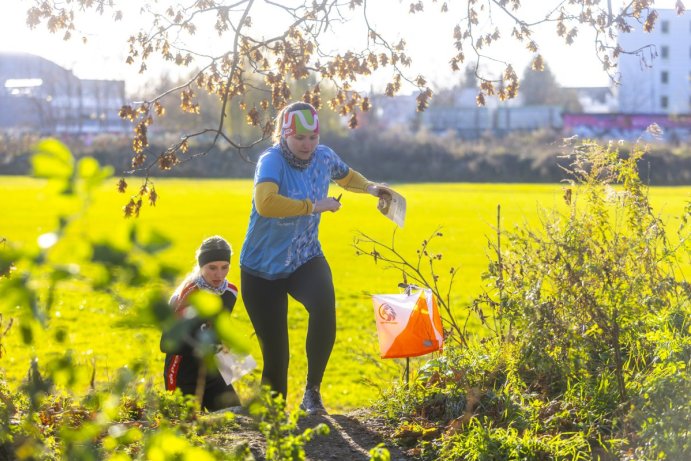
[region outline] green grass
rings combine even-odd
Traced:
[[[338,324],[337,340],[322,388],[326,406],[337,411],[365,405],[379,396],[381,391],[401,377],[403,361],[379,360],[370,293],[396,292],[400,274],[373,263],[370,258],[355,255],[353,240],[358,231],[390,243],[394,225],[375,210],[376,200],[368,195],[344,193],[342,200],[343,208],[337,213],[327,213],[322,218],[321,243],[333,270],[336,289]],[[541,208],[556,208],[565,212],[561,185],[431,184],[401,184],[394,187],[407,198],[408,211],[405,228],[396,232],[397,247],[412,259],[419,244],[440,226],[444,235],[432,249],[443,254],[438,273],[446,274],[451,266],[460,267],[453,296],[454,309],[462,316],[468,303],[483,289],[481,274],[487,266],[488,238],[495,239],[497,205],[501,205],[501,225],[504,230],[525,223],[537,225]],[[116,369],[138,358],[149,364],[151,380],[162,386],[162,355],[158,349],[159,332],[154,328],[137,325],[131,309],[101,295],[85,295],[75,286],[61,294],[51,315],[50,330],[40,333],[32,348],[21,345],[18,328],[13,327],[4,343],[6,350],[0,361],[0,372],[5,373],[12,386],[17,386],[26,373],[31,356],[37,355],[41,364],[70,347],[79,362],[90,366],[95,362],[97,380],[104,381],[113,377]],[[230,241],[235,251],[229,278],[239,285],[239,268],[237,263],[249,216],[252,185],[249,180],[178,180],[168,179],[155,182],[160,198],[155,208],[145,206],[137,223],[146,228],[157,229],[172,239],[174,245],[159,256],[167,263],[178,267],[183,275],[193,267],[194,251],[204,237],[218,233]],[[29,178],[0,177],[0,237],[17,244],[33,245],[40,234],[56,229],[56,211],[70,206],[54,196],[46,182]],[[81,232],[91,237],[125,238],[131,222],[123,218],[121,210],[127,197],[115,191],[115,180],[96,195],[92,206],[82,221]],[[289,311],[291,330],[291,355],[288,402],[293,406],[299,401],[306,373],[304,346],[307,314],[299,304],[291,303]],[[668,223],[668,233],[673,234],[686,201],[691,198],[691,187],[651,189],[653,205]],[[260,359],[259,348],[240,298],[234,314],[239,331],[249,337],[254,357]],[[259,375],[256,371],[240,385],[241,396],[248,396]],[[70,332],[66,343],[58,343],[52,335],[62,327]],[[2,312],[4,318],[17,316],[11,312]]]

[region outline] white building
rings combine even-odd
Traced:
[[[643,24],[633,23],[634,30],[630,33],[620,33],[619,38],[619,46],[626,51],[641,50],[634,54],[620,54],[618,64],[621,84],[618,88],[619,111],[623,113],[653,113],[682,114],[691,112],[691,15],[677,15],[675,10],[658,9],[659,16],[652,31],[647,34],[643,29]]]
[[[0,52],[0,130],[32,131],[44,135],[66,134],[79,135],[106,133],[127,133],[130,125],[119,117],[118,112],[125,102],[125,82],[121,80],[101,80],[79,79],[71,72],[46,59],[26,53]]]

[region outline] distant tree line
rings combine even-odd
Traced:
[[[504,182],[555,183],[563,179],[566,159],[562,158],[562,139],[559,133],[548,131],[511,134],[501,139],[491,137],[470,141],[460,139],[452,134],[438,135],[423,130],[413,133],[403,128],[380,132],[362,128],[340,134],[326,133],[322,136],[322,142],[330,146],[352,167],[377,180],[392,182]],[[240,154],[236,150],[215,148],[202,156],[195,158],[198,152],[205,152],[208,146],[202,143],[191,146],[186,156],[181,156],[182,163],[167,171],[156,170],[154,177],[236,178],[252,178],[256,159],[268,145],[268,141]],[[650,150],[639,163],[640,174],[643,180],[652,185],[691,185],[691,150],[687,147],[675,147],[664,144],[651,144]],[[72,147],[77,156],[89,155],[98,159],[101,163],[113,166],[118,174],[125,174],[131,167],[131,148],[128,139],[96,139],[88,146],[74,142]],[[20,154],[12,157],[3,156],[4,160],[0,165],[0,174],[23,175],[31,173],[28,156]],[[628,155],[625,145],[621,155]],[[157,145],[152,145],[152,152],[156,152]]]

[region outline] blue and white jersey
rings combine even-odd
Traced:
[[[318,238],[318,229],[321,213],[307,215],[276,218],[260,216],[253,201],[248,229],[240,256],[240,264],[242,269],[253,275],[271,280],[285,278],[303,264],[316,256],[322,255],[322,250]],[[310,165],[302,171],[289,165],[282,154],[279,145],[275,145],[260,156],[255,172],[254,185],[269,181],[278,185],[280,195],[290,198],[315,202],[327,196],[330,180],[343,178],[348,174],[349,168],[331,148],[318,144]]]

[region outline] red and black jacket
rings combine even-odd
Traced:
[[[171,327],[164,330],[160,343],[161,352],[166,353],[165,362],[164,377],[167,390],[173,390],[179,387],[195,386],[197,380],[201,359],[195,352],[195,346],[203,341],[202,335],[213,334],[206,320],[194,315],[188,317],[186,314],[189,307],[188,299],[191,294],[202,289],[195,280],[191,280],[181,289],[178,298],[171,301],[178,321]],[[226,288],[220,295],[224,308],[231,313],[237,300],[238,288],[228,281]]]

